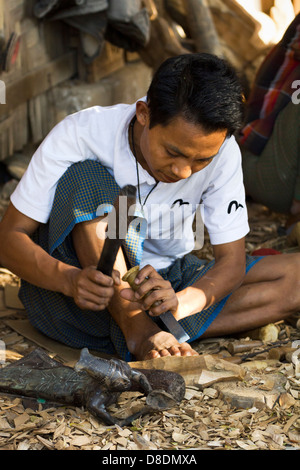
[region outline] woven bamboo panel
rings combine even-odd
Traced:
[[[47,101],[48,91],[58,83],[71,77],[76,69],[76,61],[69,57],[70,47],[67,26],[61,22],[38,21],[33,15],[34,0],[0,0],[0,47],[1,51],[0,70],[0,79],[4,84],[6,92],[5,101],[2,96],[0,107],[0,161],[11,155],[16,151],[20,151],[31,137],[35,143],[43,138],[50,130],[46,122],[51,123],[51,119],[45,120],[45,110],[49,109]]]

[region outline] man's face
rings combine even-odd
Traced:
[[[148,117],[140,128],[139,146],[141,151],[139,160],[142,165],[156,180],[167,183],[173,183],[182,179],[186,179],[194,173],[200,171],[206,167],[218,153],[228,133],[224,130],[206,134],[200,126],[188,122],[181,117],[176,117],[166,126],[157,125],[150,130]]]

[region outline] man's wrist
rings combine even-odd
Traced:
[[[176,294],[178,299],[178,309],[174,315],[177,320],[193,315],[200,312],[205,309],[207,303],[207,299],[203,290],[190,286],[189,286]]]
[[[74,293],[75,280],[78,275],[80,271],[80,269],[72,266],[64,266],[63,270],[61,273],[62,280],[59,291],[64,295],[68,297],[73,297]]]

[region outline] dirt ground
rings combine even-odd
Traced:
[[[0,396],[0,450],[184,450],[289,450],[300,449],[300,371],[298,376],[295,365],[289,357],[271,359],[270,349],[275,346],[300,346],[300,330],[296,326],[297,316],[289,322],[280,322],[274,326],[277,333],[274,338],[260,342],[259,346],[242,354],[253,354],[247,360],[244,356],[240,366],[244,376],[217,380],[205,380],[200,384],[187,384],[185,397],[179,405],[167,410],[148,414],[135,420],[131,425],[123,427],[117,425],[109,426],[99,421],[83,408],[51,405],[18,397]],[[298,251],[298,247],[289,247],[281,229],[285,220],[283,216],[272,213],[262,206],[248,202],[251,231],[246,240],[247,252],[266,247],[292,253]],[[0,367],[13,363],[35,349],[38,345],[9,326],[9,320],[26,320],[26,312],[21,309],[2,306],[0,312],[0,339],[5,345],[5,359]],[[243,339],[226,337],[194,342],[193,347],[205,356],[215,357],[215,355],[230,356],[234,346],[244,341],[253,341],[254,336],[244,335]],[[145,402],[145,397],[137,392],[126,392],[121,394],[118,403],[109,408],[110,413],[117,417],[128,416]],[[19,279],[2,269],[0,275],[0,293],[9,285],[18,285]],[[207,242],[201,256],[210,259],[212,254]],[[59,355],[47,350],[50,356],[61,361]],[[217,362],[213,374],[222,373]]]

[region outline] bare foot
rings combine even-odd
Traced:
[[[148,316],[143,318],[143,328],[139,328],[139,332],[137,332],[137,328],[135,328],[127,336],[126,340],[128,348],[137,360],[145,360],[168,356],[193,356],[199,354],[187,343],[179,343],[173,335],[160,329]],[[139,326],[136,321],[135,327]]]
[[[179,344],[177,340],[170,334],[162,331],[161,333],[164,335],[169,335],[173,343],[174,339],[176,344],[169,347],[166,346],[161,348],[156,348],[158,347],[152,349],[145,355],[144,360],[150,359],[154,359],[159,357],[172,356],[191,356],[200,355],[194,350],[193,350],[191,346],[186,342]],[[154,342],[159,338],[160,332],[153,338]]]

